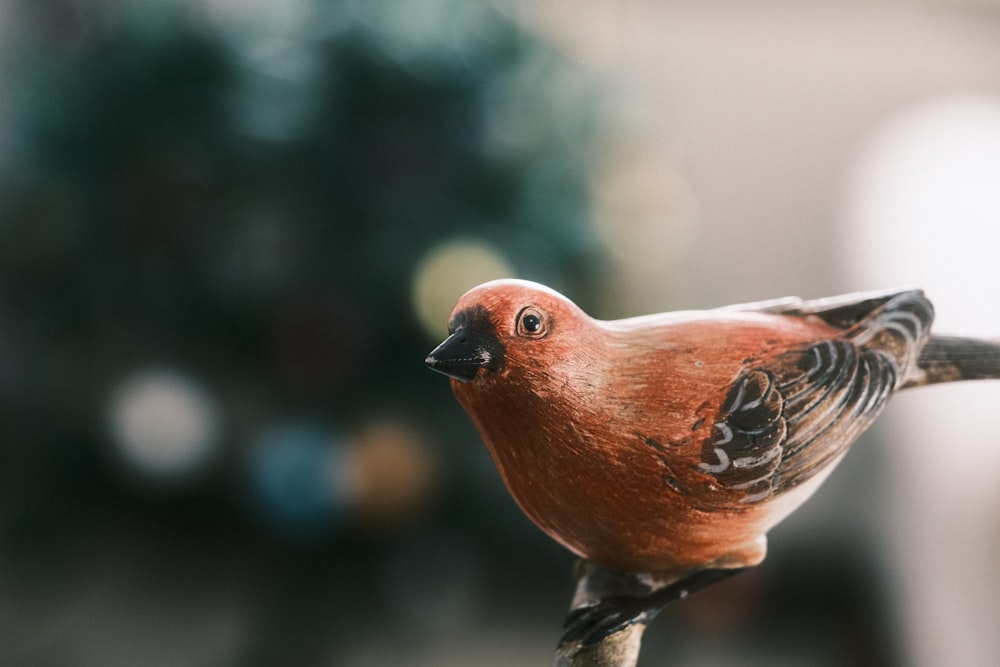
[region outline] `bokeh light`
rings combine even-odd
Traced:
[[[400,419],[383,418],[369,420],[354,437],[350,455],[352,499],[361,520],[371,527],[383,530],[407,525],[427,509],[440,474],[429,443],[416,428]]]
[[[866,242],[852,244],[851,251],[861,269],[856,280],[897,278],[933,290],[947,290],[935,320],[939,326],[991,334],[993,321],[980,307],[997,282],[996,263],[987,259],[1000,242],[1000,97],[985,95],[962,95],[929,101],[893,118],[868,146],[855,172],[845,215],[850,234],[856,234]],[[885,275],[871,275],[881,265]],[[921,257],[922,262],[906,261],[906,257]]]
[[[159,480],[168,480],[190,476],[200,471],[216,456],[219,445],[220,418],[214,401],[204,389],[193,380],[173,370],[144,369],[125,379],[113,392],[108,407],[111,432],[119,454],[127,465],[137,473]]]
[[[680,173],[648,151],[634,149],[622,151],[605,159],[600,174],[595,180],[595,224],[600,237],[617,261],[623,266],[642,270],[659,269],[666,265],[675,264],[690,248],[697,232],[698,208],[696,194]]]
[[[593,179],[594,228],[614,264],[616,270],[607,278],[611,285],[608,293],[614,295],[606,309],[611,317],[626,316],[662,307],[665,298],[682,282],[677,269],[695,246],[699,231],[700,208],[697,195],[691,185],[663,152],[649,145],[638,145],[633,141],[623,141],[621,146],[604,157]],[[647,291],[633,289],[634,285],[657,286]]]
[[[958,95],[931,100],[892,117],[862,152],[846,201],[843,242],[849,249],[853,287],[911,284],[923,287],[936,306],[935,331],[998,336],[1000,329],[998,244],[1000,245],[1000,100],[992,95]],[[1000,496],[995,483],[995,472],[1000,466],[1000,437],[982,421],[1000,402],[1000,385],[979,382],[922,389],[899,397],[880,423],[891,464],[885,478],[891,501],[886,542],[894,561],[893,570],[908,651],[908,664],[928,667],[941,664],[988,665],[1000,654],[1000,639],[994,631],[1000,618],[1000,591],[992,574],[1000,557]]]
[[[467,290],[489,280],[515,276],[514,271],[501,252],[485,241],[471,238],[460,238],[449,240],[433,248],[420,260],[413,279],[412,296],[413,307],[422,326],[432,339],[446,336],[449,315],[458,298]]]
[[[325,429],[309,423],[291,422],[276,426],[263,432],[254,443],[252,463],[252,478],[257,499],[274,529],[282,534],[297,538],[316,539],[328,536],[338,530],[346,514],[351,492],[350,475],[344,443],[339,437]]]

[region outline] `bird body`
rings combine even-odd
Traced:
[[[950,362],[951,351],[967,349],[962,338],[937,347],[928,371],[920,365],[921,352],[929,341],[934,309],[919,290],[864,294],[814,301],[788,299],[710,310],[658,314],[613,321],[595,320],[554,290],[526,281],[505,280],[487,283],[464,294],[452,312],[449,338],[426,359],[429,366],[451,376],[453,393],[475,423],[506,485],[523,511],[544,531],[576,554],[620,571],[676,573],[704,569],[742,568],[758,564],[766,553],[766,532],[807,499],[899,388],[951,379],[1000,375],[1000,355],[993,344],[978,342],[996,366],[983,370],[980,353],[962,369]]]

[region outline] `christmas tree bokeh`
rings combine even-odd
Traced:
[[[422,22],[391,2],[360,6],[300,2],[295,25],[240,25],[187,5],[164,3],[20,3],[18,32],[6,36],[4,159],[0,165],[0,485],[6,569],[32,576],[51,566],[73,585],[48,591],[31,622],[44,630],[91,580],[101,582],[102,559],[113,553],[136,572],[137,590],[196,589],[227,569],[254,628],[284,621],[233,649],[246,660],[275,651],[297,663],[328,655],[324,635],[280,626],[320,618],[331,624],[359,611],[422,615],[437,601],[439,618],[465,611],[472,582],[517,566],[526,546],[553,555],[553,568],[565,567],[565,558],[518,515],[445,382],[421,363],[441,332],[454,297],[482,279],[507,275],[541,280],[584,297],[600,269],[600,251],[588,224],[588,164],[599,121],[592,84],[573,64],[489,3],[439,2]],[[150,584],[149,551],[163,559],[164,580]],[[78,644],[67,638],[51,646],[53,664]],[[21,601],[38,599],[37,589],[26,586]]]

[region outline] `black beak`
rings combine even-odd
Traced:
[[[465,327],[460,327],[430,353],[425,360],[428,367],[436,371],[461,381],[468,382],[475,378],[480,368],[499,369],[503,364],[504,349],[495,335],[481,332]]]

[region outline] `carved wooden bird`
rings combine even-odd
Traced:
[[[945,381],[1000,377],[1000,345],[983,340],[930,335],[934,308],[919,290],[855,294],[809,302],[793,298],[709,310],[658,314],[613,321],[594,320],[561,294],[535,283],[505,279],[480,285],[463,295],[450,316],[449,337],[427,356],[426,365],[451,377],[453,391],[477,427],[515,501],[540,528],[576,554],[621,572],[677,573],[744,568],[758,564],[765,556],[767,531],[808,498],[898,389]]]

